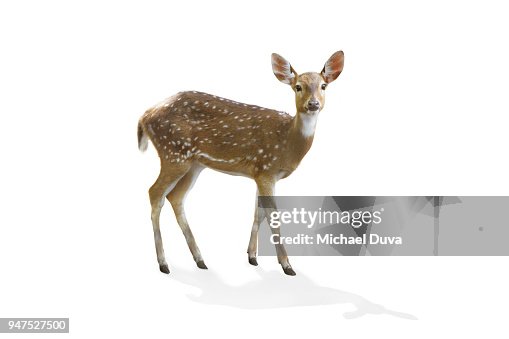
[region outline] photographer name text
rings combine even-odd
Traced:
[[[272,244],[301,245],[311,245],[315,244],[340,245],[348,244],[355,245],[355,244],[362,245],[402,245],[402,237],[381,236],[377,234],[364,234],[360,236],[346,236],[342,234],[338,235],[330,234],[316,234],[316,236],[307,234],[300,233],[295,236],[290,237],[286,236],[279,236],[276,234],[271,235],[270,240]]]

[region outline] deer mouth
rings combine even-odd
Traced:
[[[320,110],[321,109],[311,110],[308,109],[303,112],[303,113],[307,115],[312,116],[317,115]]]

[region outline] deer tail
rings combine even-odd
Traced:
[[[147,151],[146,150],[148,146],[148,137],[145,132],[142,125],[141,121],[139,121],[138,124],[137,132],[138,142],[138,147],[141,152]]]

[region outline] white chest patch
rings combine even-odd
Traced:
[[[301,122],[302,120],[301,132],[304,137],[309,137],[313,135],[314,135],[318,116],[317,114],[311,115],[305,114],[301,114]]]

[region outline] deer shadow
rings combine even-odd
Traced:
[[[173,278],[179,282],[199,289],[201,291],[196,295],[188,294],[187,297],[192,301],[204,304],[229,306],[234,308],[255,310],[260,309],[268,309],[292,307],[313,306],[341,304],[352,304],[356,309],[342,314],[345,319],[354,319],[368,314],[379,315],[384,314],[406,319],[417,320],[416,316],[406,313],[390,310],[381,305],[374,303],[359,295],[353,293],[318,285],[301,273],[294,277],[288,277],[277,271],[265,271],[259,267],[255,270],[260,276],[254,281],[238,285],[229,284],[222,279],[212,270],[204,271],[189,271],[177,269],[172,271]]]

